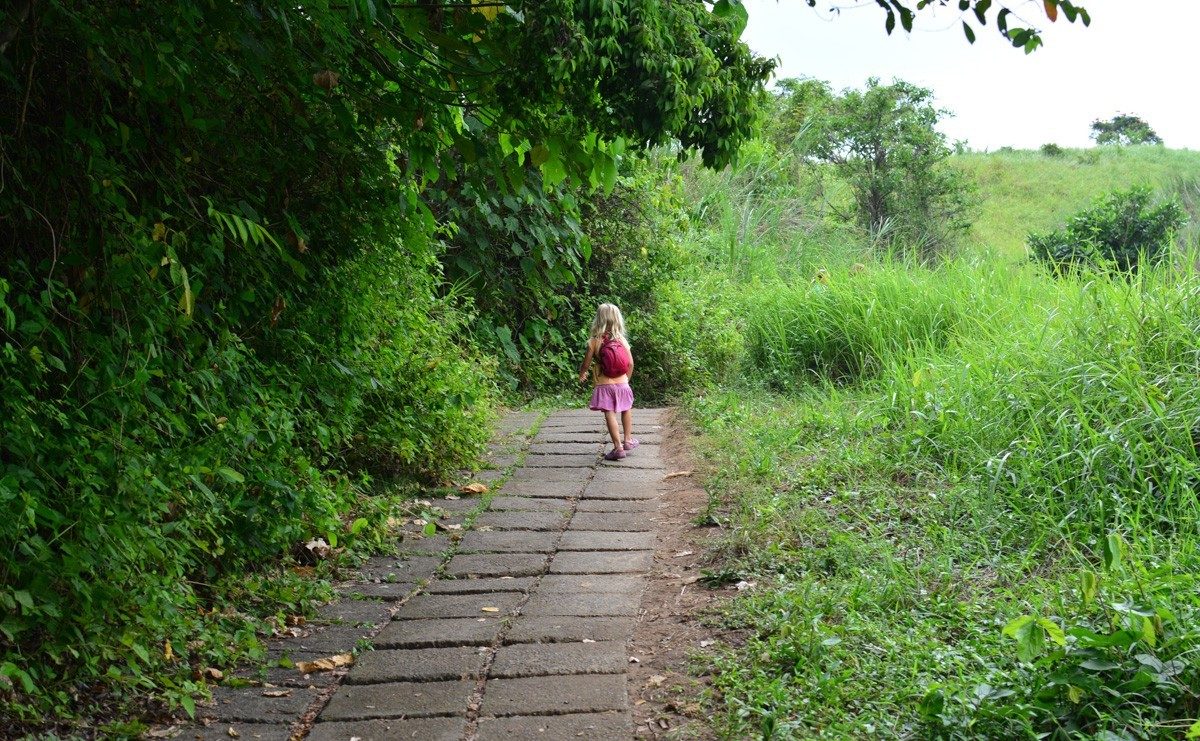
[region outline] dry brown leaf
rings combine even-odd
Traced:
[[[232,738],[239,738],[241,734],[233,727],[231,725],[227,730],[227,735]]]
[[[207,677],[215,681],[219,681],[223,679],[223,673],[221,670],[211,667],[207,667],[202,670],[202,676]]]
[[[348,653],[344,653],[324,658],[309,662],[296,662],[295,666],[300,673],[305,674],[323,671],[329,671],[342,666],[348,666],[354,663],[354,658],[352,654]]]
[[[497,607],[491,606],[486,606],[481,608],[481,611],[491,613],[497,613],[501,610]]]
[[[693,470],[687,470],[685,471],[677,471],[666,474],[663,479],[664,481],[679,477],[687,477],[693,475]]]
[[[292,690],[290,689],[273,689],[271,690],[264,690],[261,696],[273,698],[290,697]]]
[[[453,494],[447,494],[445,497],[446,500],[456,501],[462,499],[458,496]]]
[[[649,684],[656,686],[660,685],[667,680],[664,675],[653,675],[648,680]]]
[[[323,70],[313,74],[313,83],[317,86],[329,91],[338,85],[340,76],[338,73],[331,70]]]
[[[171,643],[168,639],[164,644],[164,659],[169,662],[173,661],[174,657],[173,648]]]
[[[482,494],[488,492],[489,488],[485,484],[478,482],[472,482],[459,488],[460,493],[469,494]]]

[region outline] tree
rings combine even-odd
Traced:
[[[826,83],[812,80],[781,83],[776,104],[777,118],[773,127],[777,142],[788,142],[800,155],[832,166],[840,179],[850,185],[854,199],[854,220],[888,245],[915,246],[922,255],[929,257],[949,244],[969,223],[970,188],[963,177],[945,164],[951,153],[944,136],[934,128],[946,112],[932,105],[932,91],[898,80],[887,86],[872,78],[864,90],[849,90],[836,96]]]
[[[1130,114],[1119,114],[1106,121],[1096,120],[1091,125],[1091,137],[1099,145],[1140,145],[1147,144],[1160,145],[1164,143],[1151,126],[1138,116]]]

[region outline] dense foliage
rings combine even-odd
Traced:
[[[1130,114],[1119,114],[1108,120],[1095,120],[1091,126],[1091,137],[1098,145],[1160,145],[1164,143],[1161,138],[1141,117]]]
[[[946,112],[933,106],[933,92],[898,80],[888,85],[870,79],[863,90],[848,90],[837,96],[825,82],[787,80],[779,84],[771,135],[779,148],[795,151],[800,158],[828,164],[831,175],[850,189],[854,200],[850,216],[881,244],[909,250],[926,257],[943,253],[970,224],[971,185],[947,163],[951,151],[936,125]]]
[[[1057,275],[1086,269],[1130,274],[1145,266],[1154,266],[1170,256],[1176,235],[1186,221],[1184,209],[1178,201],[1169,198],[1154,205],[1154,193],[1148,187],[1136,187],[1127,191],[1116,191],[1096,201],[1094,205],[1072,217],[1063,229],[1029,236],[1028,243],[1031,256]]]
[[[496,5],[406,5],[365,1],[300,6],[283,2],[45,2],[13,3],[0,11],[0,455],[0,535],[8,552],[0,567],[0,675],[15,682],[15,694],[0,688],[10,720],[68,715],[123,689],[158,692],[186,703],[199,688],[192,678],[215,646],[241,646],[227,630],[201,634],[197,618],[222,603],[230,575],[253,572],[312,536],[347,539],[347,514],[362,503],[361,472],[397,472],[437,479],[475,459],[496,397],[495,344],[522,342],[517,361],[570,348],[582,298],[560,315],[559,288],[593,284],[597,294],[626,286],[621,271],[662,271],[627,239],[650,239],[657,226],[621,217],[622,209],[644,213],[657,185],[617,185],[621,161],[650,145],[674,140],[715,166],[728,162],[754,127],[753,109],[771,65],[739,43],[737,18],[711,13],[702,3],[560,2]],[[579,214],[610,211],[616,224],[583,234]],[[610,255],[599,276],[587,269],[588,245]],[[269,612],[282,603],[266,599],[252,609]]]

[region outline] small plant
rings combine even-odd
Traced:
[[[1143,263],[1152,265],[1161,262],[1169,253],[1174,236],[1186,221],[1186,215],[1181,205],[1174,199],[1152,204],[1152,190],[1144,187],[1136,187],[1126,191],[1115,191],[1101,198],[1090,208],[1072,217],[1064,229],[1046,233],[1029,235],[1028,244],[1033,258],[1057,274],[1071,273],[1086,267],[1107,272],[1130,274],[1137,272]]]
[[[1060,146],[1054,143],[1046,143],[1041,146],[1040,150],[1042,154],[1048,157],[1061,157],[1064,153],[1064,149]]]

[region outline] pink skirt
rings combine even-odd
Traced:
[[[589,409],[597,411],[623,412],[632,409],[634,399],[632,389],[628,383],[620,384],[604,384],[595,386]]]

